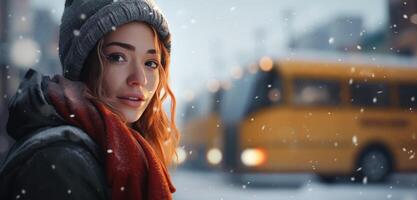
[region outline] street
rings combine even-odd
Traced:
[[[221,172],[210,172],[180,169],[177,170],[172,172],[173,180],[177,190],[174,194],[174,199],[179,200],[189,200],[193,199],[206,200],[243,200],[248,199],[252,200],[256,199],[263,200],[310,200],[327,199],[350,200],[380,200],[384,199],[403,200],[417,200],[417,192],[416,188],[417,180],[417,174],[398,174],[391,176],[387,182],[379,184],[364,183],[351,183],[347,180],[338,181],[332,184],[321,183],[315,175],[259,175],[271,179],[278,178],[275,184],[268,180],[269,183],[255,184],[254,179],[240,183],[230,180],[228,174]]]

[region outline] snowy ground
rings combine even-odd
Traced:
[[[172,173],[173,180],[177,190],[174,195],[174,199],[179,200],[244,200],[257,200],[320,200],[334,199],[337,200],[381,200],[385,199],[402,200],[417,200],[417,174],[410,174],[392,175],[387,183],[379,184],[374,184],[352,183],[348,180],[337,181],[335,184],[326,184],[321,182],[313,175],[304,174],[294,175],[260,175],[255,178],[251,176],[244,179],[246,181],[240,183],[231,181],[228,174],[221,172],[215,172],[193,171],[182,169],[178,169]]]

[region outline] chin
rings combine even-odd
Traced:
[[[133,112],[124,112],[121,114],[123,114],[128,124],[129,123],[133,123],[139,120],[142,114],[143,113]]]
[[[140,116],[140,115],[136,116],[125,116],[126,119],[128,123],[133,123],[139,120]]]

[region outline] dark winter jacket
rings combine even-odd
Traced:
[[[7,157],[0,167],[0,200],[19,199],[43,200],[54,199],[94,200],[109,199],[110,191],[106,183],[104,161],[97,145],[87,134],[80,129],[66,124],[48,101],[45,90],[47,86],[41,80],[49,77],[44,77],[32,70],[27,73],[16,94],[9,103],[9,119],[7,125],[8,134],[17,141],[9,152]]]

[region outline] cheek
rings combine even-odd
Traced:
[[[123,73],[116,70],[106,70],[103,75],[103,79],[102,88],[105,96],[110,97],[114,96],[115,94],[115,92],[123,79],[124,75]]]
[[[147,77],[148,82],[147,87],[148,91],[153,95],[155,92],[159,84],[160,79],[159,78],[159,72],[157,71],[153,72],[151,72],[146,75]]]

